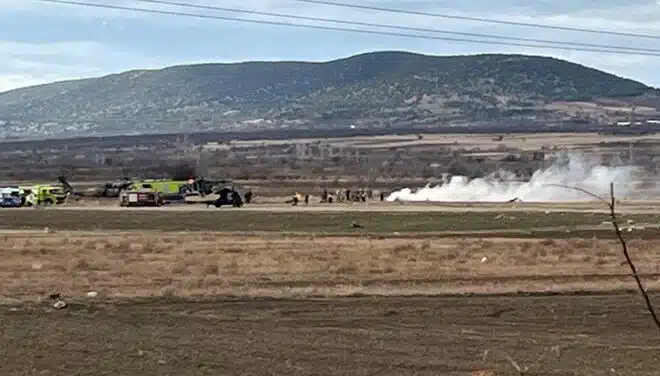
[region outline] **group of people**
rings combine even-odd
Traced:
[[[333,193],[327,191],[329,190],[324,189],[321,196],[321,203],[331,203],[335,202],[339,203],[352,202],[365,202],[368,200],[374,200],[374,193],[372,189],[363,189],[361,188],[354,191],[350,189],[338,189]],[[380,192],[380,201],[384,201],[384,192]]]
[[[371,189],[361,189],[363,188],[355,190],[347,189],[338,189],[333,192],[329,192],[327,189],[323,189],[321,196],[320,203],[328,203],[326,204],[338,203],[367,202],[375,199],[374,191]],[[296,206],[300,204],[309,205],[311,195],[297,191],[292,197],[285,201],[287,203]],[[378,198],[381,202],[386,200],[385,199],[386,192],[382,191],[378,194]],[[251,197],[251,192],[250,192],[250,198],[246,193],[246,203]]]

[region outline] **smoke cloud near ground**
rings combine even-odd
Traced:
[[[464,176],[454,176],[439,186],[429,186],[413,191],[408,187],[392,193],[387,197],[387,201],[475,202],[504,202],[517,198],[525,202],[550,202],[587,201],[596,199],[582,192],[552,185],[557,184],[581,188],[608,198],[610,183],[614,183],[615,193],[618,198],[624,198],[634,193],[634,182],[642,169],[632,165],[608,166],[602,164],[599,158],[591,158],[579,153],[563,153],[557,155],[554,163],[547,168],[537,170],[528,182],[514,181],[515,174],[499,171],[484,178],[470,180]]]

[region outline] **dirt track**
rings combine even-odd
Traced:
[[[558,296],[553,297],[369,298],[348,298],[328,300],[219,300],[206,302],[164,300],[139,303],[94,303],[72,304],[65,310],[46,312],[46,305],[12,311],[7,307],[0,308],[1,343],[0,374],[7,375],[308,375],[466,375],[477,369],[494,369],[503,374],[517,374],[505,358],[504,351],[522,365],[529,365],[546,350],[545,359],[528,375],[657,375],[657,333],[639,295],[611,295],[598,297]]]
[[[276,212],[302,212],[306,211],[319,212],[462,212],[466,211],[475,212],[510,212],[514,211],[543,212],[581,212],[604,213],[608,212],[607,206],[600,202],[532,203],[493,203],[485,202],[481,203],[473,202],[437,203],[415,202],[401,203],[379,202],[344,204],[338,204],[330,205],[326,204],[312,203],[308,206],[302,204],[297,206],[281,203],[254,203],[239,209],[229,207],[217,208],[199,204],[195,205],[177,204],[168,205],[161,207],[125,208],[116,204],[116,200],[88,200],[78,203],[74,203],[48,208],[48,210],[92,210],[115,211],[206,211],[229,210]],[[640,200],[638,201],[625,201],[618,204],[618,213],[660,213],[660,200]],[[30,208],[12,209],[13,210],[35,210]]]

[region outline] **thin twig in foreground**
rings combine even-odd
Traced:
[[[652,317],[656,326],[660,331],[660,320],[657,315],[646,290],[640,278],[636,267],[629,254],[628,247],[618,224],[616,210],[616,203],[614,191],[614,183],[610,183],[610,200],[608,201],[596,194],[581,188],[564,185],[554,184],[548,184],[548,185],[561,187],[582,192],[600,200],[606,204],[609,208],[609,212],[616,235],[621,245],[626,261],[630,268],[633,276],[637,284],[638,288],[644,299],[648,310]]]
[[[607,205],[611,209],[613,208],[611,207],[610,202],[601,196],[582,188],[571,186],[559,184],[546,184],[546,186],[552,186],[564,188],[573,190],[581,192],[586,194],[601,201]]]

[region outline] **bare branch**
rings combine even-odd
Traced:
[[[554,185],[579,191],[589,195],[602,201],[610,208],[610,215],[617,239],[621,245],[623,254],[635,280],[639,290],[645,301],[647,309],[651,315],[656,326],[660,331],[660,320],[655,311],[654,307],[642,282],[635,265],[630,256],[627,244],[624,238],[617,220],[616,207],[615,208],[616,201],[614,191],[614,184],[610,182],[610,200],[608,201],[592,192],[580,188],[560,185]]]
[[[647,308],[653,319],[655,324],[660,331],[660,320],[657,315],[647,292],[642,283],[635,265],[630,257],[627,245],[619,226],[617,220],[615,208],[615,199],[613,183],[610,184],[611,202],[610,206],[611,210],[611,216],[616,235],[622,247],[622,251],[631,270],[632,274],[645,301]]]
[[[544,184],[547,186],[552,186],[564,188],[573,190],[581,192],[586,194],[601,201],[607,205],[611,207],[610,202],[601,196],[582,188],[565,185],[559,184]]]

